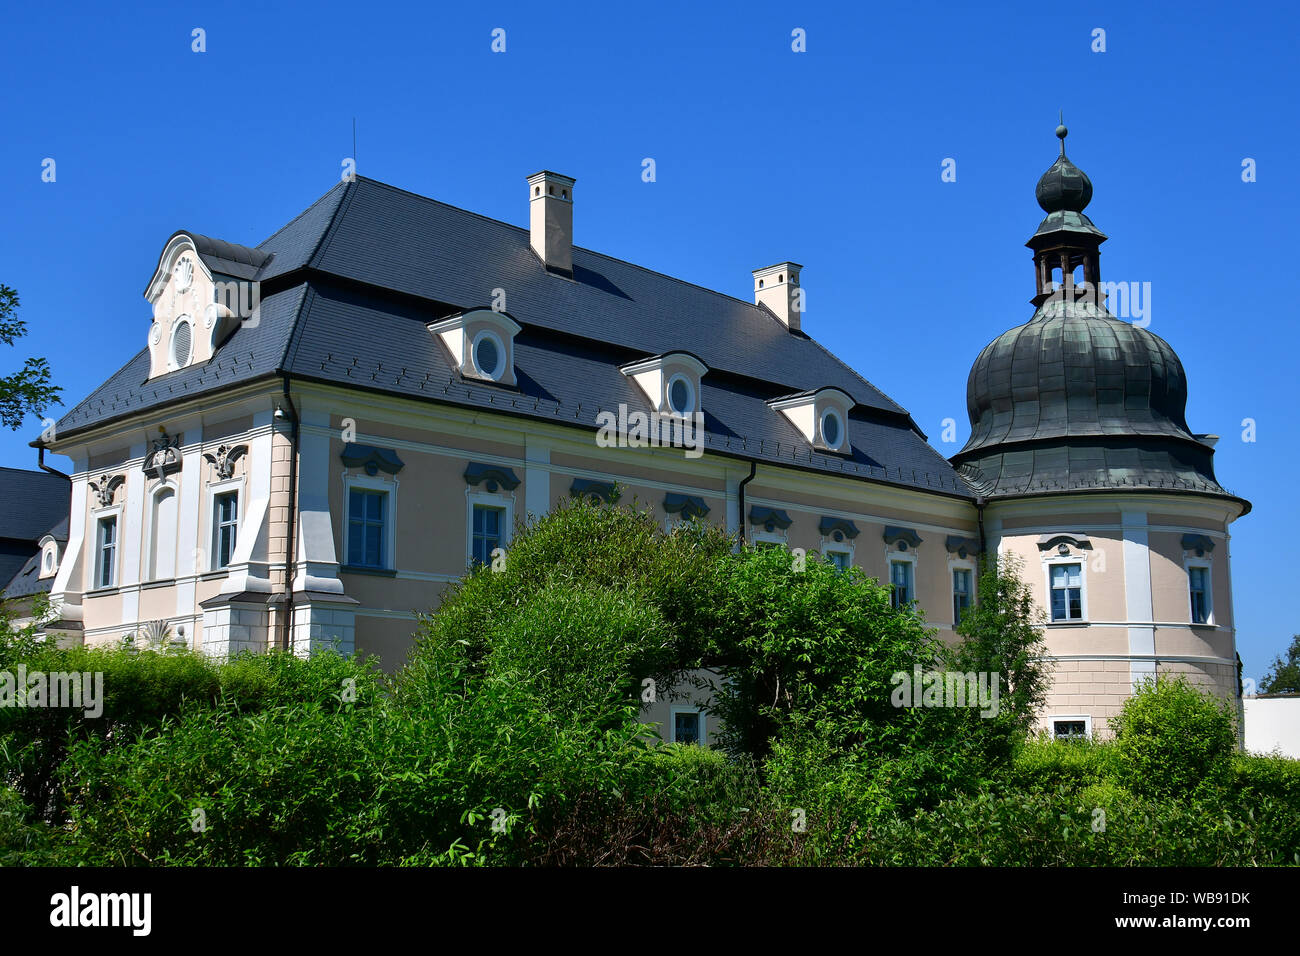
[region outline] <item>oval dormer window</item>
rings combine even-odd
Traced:
[[[695,399],[694,388],[689,378],[679,373],[671,379],[668,386],[668,402],[670,410],[679,415],[687,415],[694,412]]]
[[[821,433],[824,444],[830,449],[838,449],[841,443],[843,435],[843,429],[840,417],[835,411],[826,410],[821,417]]]
[[[499,379],[504,366],[505,350],[499,338],[493,332],[485,331],[479,334],[474,343],[473,352],[474,364],[480,373],[493,379]]]
[[[174,368],[182,368],[188,365],[192,354],[192,344],[193,333],[192,326],[188,318],[182,318],[176,325],[172,334],[171,345],[171,357]]]

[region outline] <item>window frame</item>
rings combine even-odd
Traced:
[[[92,513],[94,532],[93,546],[94,560],[87,563],[89,576],[87,591],[106,591],[118,587],[121,579],[122,521],[124,508],[120,505],[97,510]],[[115,536],[113,548],[111,581],[107,584],[101,584],[103,554],[100,530],[102,524],[111,519],[115,524]]]
[[[398,479],[360,474],[345,474],[343,483],[341,570],[353,569],[363,571],[396,571],[396,552],[398,492]],[[383,538],[380,566],[350,564],[351,526],[351,494],[353,490],[387,495],[383,524]]]
[[[467,486],[466,495],[465,558],[467,567],[474,567],[474,510],[477,505],[503,510],[500,548],[508,552],[513,534],[515,510],[515,495],[472,490]]]
[[[918,555],[914,549],[910,548],[905,551],[887,548],[885,553],[886,557],[886,568],[890,593],[891,607],[900,608],[907,603],[919,603],[918,594]],[[901,602],[896,599],[896,593],[893,576],[893,568],[895,564],[906,564],[910,566],[910,595],[909,602]]]
[[[212,528],[212,545],[211,570],[220,570],[232,564],[238,548],[239,530],[243,515],[239,488],[215,492],[212,496],[211,524]],[[232,539],[230,553],[226,561],[221,562],[221,545],[222,529],[232,526],[220,518],[220,508],[222,501],[228,498],[234,498],[234,513]]]
[[[1184,567],[1187,580],[1189,624],[1195,627],[1211,627],[1216,626],[1214,612],[1213,587],[1213,568],[1212,563],[1208,558],[1190,557],[1184,560]],[[1194,619],[1192,600],[1191,576],[1193,569],[1203,570],[1205,575],[1204,590],[1206,612],[1204,621],[1199,622]]]
[[[168,336],[167,349],[168,370],[172,371],[185,368],[193,363],[195,350],[197,325],[187,312],[177,317]],[[189,325],[189,348],[185,363],[178,362],[176,354],[176,335],[182,325]]]
[[[695,714],[698,719],[698,739],[696,743],[700,746],[707,746],[706,711],[697,705],[670,705],[669,712],[669,742],[674,744],[682,742],[677,740],[676,717],[679,713],[686,713]]]
[[[665,386],[664,401],[665,411],[669,414],[684,418],[693,415],[697,409],[696,387],[690,376],[679,371],[672,374],[668,379]],[[683,382],[688,390],[688,397],[687,408],[682,410],[675,408],[672,399],[672,392],[674,385],[679,381]]]
[[[501,337],[495,330],[485,328],[478,331],[472,338],[470,344],[470,363],[473,369],[482,377],[491,381],[500,381],[508,363],[508,356],[505,345]],[[497,349],[498,362],[495,368],[491,370],[480,368],[478,361],[478,350],[481,343],[484,339],[490,340]]]
[[[1082,555],[1071,555],[1054,557],[1043,561],[1047,626],[1068,626],[1086,624],[1090,621],[1088,607],[1088,559]],[[1078,565],[1080,572],[1080,617],[1076,619],[1068,617],[1058,620],[1052,616],[1052,568],[1059,565]],[[1067,614],[1068,612],[1068,595],[1067,597]]]
[[[969,601],[966,607],[971,608],[975,607],[977,602],[978,576],[975,564],[971,561],[956,560],[950,561],[948,566],[953,618],[952,625],[954,629],[961,624],[960,615],[956,603],[958,593],[956,589],[956,572],[964,572],[969,575],[969,589],[968,593]]]
[[[1054,714],[1046,718],[1049,730],[1054,741],[1067,741],[1075,738],[1065,737],[1058,737],[1056,731],[1056,723],[1065,721],[1080,722],[1084,723],[1084,733],[1083,740],[1093,740],[1093,721],[1091,715],[1083,714]]]
[[[245,476],[206,483],[205,491],[207,522],[207,537],[208,553],[205,561],[200,562],[196,561],[196,571],[200,570],[200,565],[204,572],[210,572],[227,570],[234,565],[234,557],[237,550],[246,511]],[[238,510],[235,546],[232,550],[231,563],[224,566],[217,564],[215,509],[217,496],[234,491],[237,495],[237,506]]]

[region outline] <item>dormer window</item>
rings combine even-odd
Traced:
[[[820,451],[847,454],[851,452],[851,444],[848,433],[848,416],[855,403],[852,397],[838,388],[825,387],[818,390],[800,393],[768,401],[771,407],[783,413],[813,447]]]
[[[475,309],[429,325],[428,329],[443,342],[461,375],[465,377],[512,386],[516,384],[513,356],[513,340],[522,327],[507,314],[489,309]]]
[[[685,374],[677,373],[669,381],[667,391],[667,398],[669,410],[676,414],[684,416],[692,414],[695,410],[695,388],[691,381]]]
[[[692,354],[685,352],[671,352],[623,365],[621,371],[633,381],[647,398],[655,412],[683,417],[693,416],[701,411],[701,379],[709,368]]]
[[[193,350],[193,324],[188,316],[181,316],[177,321],[172,331],[170,349],[170,360],[172,369],[178,369],[186,367],[190,362]]]

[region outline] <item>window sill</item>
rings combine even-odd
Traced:
[[[88,598],[94,598],[115,595],[120,593],[120,587],[115,585],[110,587],[92,589],[86,592],[84,596]]]
[[[203,573],[199,575],[200,580],[205,581],[214,580],[228,576],[229,570],[227,566],[222,568]]]
[[[344,565],[339,568],[340,573],[360,574],[364,575],[395,578],[398,575],[396,569],[387,569]]]
[[[1050,621],[1046,623],[1046,627],[1074,627],[1087,626],[1092,623],[1087,620],[1070,620],[1066,621]]]
[[[161,579],[144,582],[141,583],[141,590],[149,590],[174,585],[175,583],[174,579]]]

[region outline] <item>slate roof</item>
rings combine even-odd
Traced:
[[[0,467],[0,596],[7,597],[49,589],[34,585],[32,591],[13,591],[28,566],[39,560],[38,542],[49,532],[66,542],[68,516],[70,509],[70,482],[61,476],[47,472]]]
[[[906,411],[805,334],[791,332],[766,308],[575,246],[573,280],[548,273],[529,245],[529,231],[364,178],[338,185],[258,247],[262,305],[258,323],[243,323],[209,361],[147,381],[147,348],[65,415],[57,427],[61,438],[104,422],[190,396],[283,372],[304,378],[465,406],[495,408],[508,413],[595,430],[598,410],[647,409],[644,395],[617,369],[621,363],[687,349],[710,367],[702,382],[708,449],[743,458],[782,463],[970,497],[972,493],[942,456],[929,445]],[[515,342],[516,389],[462,378],[426,323],[467,309],[488,306],[497,288],[506,290],[506,310],[523,328]],[[768,399],[828,386],[840,387],[858,403],[849,424],[852,456],[817,454]],[[210,256],[254,258],[207,240]]]

